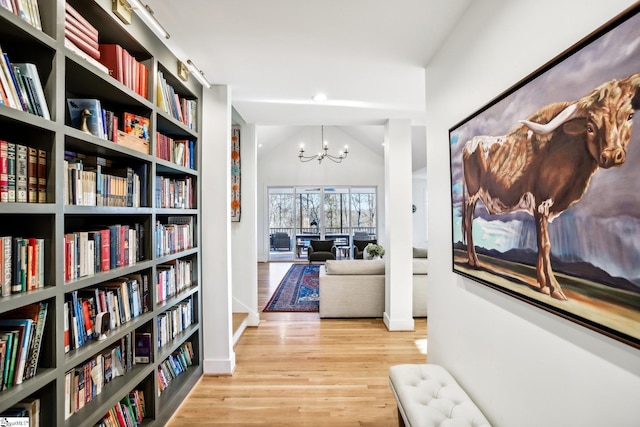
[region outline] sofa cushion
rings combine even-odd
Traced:
[[[424,275],[428,274],[427,271],[427,265],[428,261],[427,258],[414,258],[413,261],[413,274],[416,275]]]
[[[329,275],[385,275],[385,261],[381,259],[379,260],[328,260],[325,264],[326,273]]]
[[[428,258],[428,249],[426,248],[419,248],[413,247],[413,258]]]

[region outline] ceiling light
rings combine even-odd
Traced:
[[[301,162],[308,162],[312,160],[318,160],[319,164],[326,158],[336,163],[340,163],[347,157],[348,153],[348,147],[349,146],[345,145],[344,150],[339,151],[338,155],[336,156],[329,154],[328,142],[324,140],[324,130],[322,125],[321,128],[321,151],[316,154],[312,156],[304,156],[304,146],[305,145],[301,144],[298,156]]]
[[[169,40],[170,36],[166,30],[159,22],[155,17],[153,10],[149,6],[144,4],[139,0],[129,0],[137,14],[146,22],[148,26],[149,26],[163,37]]]
[[[323,102],[327,101],[328,97],[324,94],[320,93],[313,96],[312,99],[317,102]]]
[[[211,84],[207,79],[202,71],[189,59],[186,63],[189,70],[200,83],[207,88],[211,88]]]

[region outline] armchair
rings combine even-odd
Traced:
[[[363,240],[358,240],[354,239],[353,242],[353,258],[356,259],[363,259],[364,250],[368,244],[372,243],[375,244],[377,243],[377,239]]]
[[[312,261],[318,261],[323,262],[327,260],[336,260],[336,247],[334,244],[335,240],[310,240],[309,245],[307,251],[309,263],[310,265]]]
[[[277,232],[272,235],[272,240],[271,245],[273,250],[277,250],[284,249],[290,252],[291,248],[291,240],[289,234],[285,232]]]

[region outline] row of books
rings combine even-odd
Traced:
[[[48,308],[48,302],[41,302],[36,304],[27,305],[3,314],[0,320],[0,382],[2,391],[11,388],[36,375],[39,361],[40,350],[44,332]]]
[[[91,288],[86,288],[66,294],[64,308],[64,333],[65,352],[82,347],[94,340],[102,339],[112,330],[124,324],[148,311],[149,292],[148,275],[135,274],[103,283]]]
[[[156,302],[160,303],[188,288],[193,284],[193,264],[192,260],[184,260],[178,259],[167,263],[161,264],[156,267]]]
[[[118,44],[100,44],[98,48],[100,56],[99,61],[106,66],[110,75],[142,97],[147,98],[148,94],[148,70],[146,66],[135,59],[128,51]]]
[[[156,98],[157,106],[190,129],[196,129],[197,101],[184,98],[178,94],[172,86],[168,84],[162,71],[157,71],[157,77]]]
[[[194,316],[193,298],[188,298],[165,312],[157,316],[158,341],[157,339],[158,348],[161,348],[173,340],[181,332],[190,326],[195,321]]]
[[[10,236],[2,236],[0,239],[0,295],[4,296],[8,296],[12,294],[25,292],[43,288],[45,283],[44,275],[45,265],[45,241],[41,238],[26,238]]]
[[[195,142],[191,140],[176,140],[170,137],[157,132],[156,135],[156,153],[157,157],[175,164],[193,169],[196,169]]]
[[[0,140],[0,202],[10,203],[15,202],[46,203],[47,199],[47,154],[45,150],[21,144]]]
[[[156,176],[156,193],[155,207],[167,208],[190,209],[194,207],[194,198],[192,178],[188,176],[180,179],[166,176]]]
[[[158,379],[158,396],[169,386],[172,381],[187,370],[189,366],[194,365],[194,354],[191,342],[187,341],[177,350],[160,364],[158,367],[157,375]]]
[[[81,365],[65,373],[65,419],[69,418],[101,393],[105,385],[109,383],[115,378],[123,375],[132,369],[134,364],[133,347],[133,332],[124,336],[114,345],[91,358]]]
[[[166,224],[156,220],[155,230],[156,236],[156,241],[155,256],[159,257],[175,253],[191,248],[195,246],[194,235],[194,217],[188,216],[182,217],[168,217]]]
[[[0,419],[4,420],[6,426],[20,426],[39,427],[40,423],[40,398],[30,397],[22,400],[0,413]]]
[[[5,105],[23,111],[43,117],[50,121],[50,115],[37,67],[32,63],[12,63],[7,55],[0,46],[0,105]]]
[[[143,390],[132,390],[103,417],[96,425],[96,427],[136,427],[142,423],[146,414],[144,395]]]
[[[64,250],[65,259],[64,272],[65,281],[69,281],[126,266],[133,265],[137,262],[145,259],[144,244],[145,233],[143,224],[137,223],[132,225],[124,224],[117,224],[101,227],[95,230],[65,233]]]
[[[89,156],[94,161],[85,162],[87,156],[78,157],[74,154],[70,155],[65,154],[64,166],[65,174],[65,186],[63,198],[65,205],[91,206],[134,207],[147,207],[147,189],[148,163],[142,163],[136,169],[129,167],[106,167],[107,163],[104,158]]]
[[[23,20],[39,30],[42,30],[41,19],[37,0],[0,0],[0,6],[1,6],[18,16]]]

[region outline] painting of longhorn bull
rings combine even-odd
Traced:
[[[640,73],[640,7],[635,7],[528,77],[475,114],[450,129],[453,244],[453,271],[640,348],[640,133]]]

